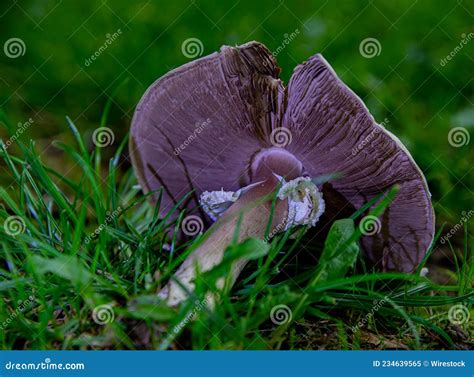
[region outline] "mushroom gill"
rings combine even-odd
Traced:
[[[295,69],[286,89],[277,76],[280,70],[269,50],[257,41],[236,47],[223,46],[221,51],[181,66],[159,79],[147,90],[137,107],[132,123],[129,152],[139,181],[145,193],[163,187],[162,214],[166,213],[186,194],[193,190],[194,194],[180,209],[199,207],[201,194],[224,190],[230,194],[239,193],[233,203],[213,203],[224,209],[223,214],[211,228],[209,237],[183,264],[174,277],[192,290],[196,265],[203,272],[221,261],[237,215],[251,201],[259,202],[244,214],[239,240],[252,236],[262,238],[268,222],[270,201],[257,201],[272,192],[277,193],[282,185],[294,181],[291,192],[277,200],[277,211],[272,223],[273,230],[281,223],[291,226],[295,222],[287,216],[292,205],[312,217],[303,220],[314,225],[326,203],[326,214],[332,213],[330,206],[336,201],[356,209],[395,184],[401,186],[398,195],[380,218],[381,232],[360,239],[367,259],[382,270],[413,271],[421,261],[432,240],[434,232],[434,215],[426,182],[422,173],[402,143],[382,126],[376,123],[361,100],[343,83],[321,55],[315,55]],[[160,294],[175,305],[186,296],[176,283],[171,281]],[[342,178],[331,183],[330,190],[313,184],[305,178],[336,173],[342,173]],[[235,268],[233,280],[244,265],[244,261]],[[301,189],[301,201],[293,195]]]

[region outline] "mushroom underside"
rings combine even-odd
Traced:
[[[221,190],[235,191],[275,174],[290,179],[303,175],[313,177],[340,172],[342,178],[331,183],[331,189],[323,193],[326,203],[326,214],[356,209],[395,184],[400,186],[399,193],[380,218],[380,231],[374,235],[362,237],[361,243],[368,260],[382,270],[413,271],[422,259],[431,242],[434,232],[434,215],[426,182],[422,173],[400,141],[374,120],[363,103],[339,78],[321,55],[315,55],[297,67],[286,89],[278,78],[279,70],[273,57],[266,47],[256,41],[237,47],[223,47],[219,52],[189,63],[167,74],[152,85],[140,101],[133,119],[130,144],[133,161],[140,183],[146,192],[163,186],[162,214],[166,213],[183,196],[193,190],[193,195],[180,209],[199,207],[199,197],[203,192]],[[277,132],[285,133],[286,143],[275,137]],[[332,202],[345,203],[342,208],[331,208]],[[326,222],[331,222],[328,215],[322,215]]]

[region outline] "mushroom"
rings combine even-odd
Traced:
[[[280,70],[269,50],[259,42],[252,42],[236,47],[223,46],[220,51],[181,66],[156,81],[146,92],[138,105],[133,118],[130,139],[130,154],[140,184],[145,192],[163,188],[161,212],[166,214],[186,193],[193,192],[180,209],[200,208],[202,218],[217,220],[208,231],[208,236],[181,266],[160,295],[173,306],[187,297],[186,289],[193,290],[197,269],[206,272],[222,260],[225,248],[231,241],[239,214],[244,213],[240,224],[239,241],[249,237],[264,237],[269,220],[272,194],[278,195],[271,227],[271,234],[299,224],[314,226],[324,211],[331,214],[349,208],[358,209],[373,198],[396,184],[400,187],[398,194],[379,219],[379,231],[362,237],[361,243],[366,259],[383,271],[393,270],[411,272],[419,265],[432,241],[434,232],[434,214],[426,181],[422,173],[407,150],[397,138],[375,121],[361,100],[341,81],[321,54],[314,55],[296,68],[286,88],[278,78]],[[339,180],[322,185],[313,183],[309,178],[341,172]],[[240,260],[233,268],[232,283],[246,262]]]

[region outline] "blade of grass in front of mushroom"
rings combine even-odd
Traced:
[[[333,258],[339,259],[342,266],[343,267],[332,271],[336,273],[335,277],[328,274],[322,280],[330,280],[339,277],[337,274],[345,274],[348,268],[354,264],[359,248],[356,243],[363,233],[359,228],[354,229],[353,219],[337,220],[330,229],[323,251],[322,256],[315,270],[314,276],[304,290],[305,292],[293,310],[293,315],[296,320],[304,313],[309,296],[309,292],[321,280],[326,268]],[[387,193],[377,206],[369,214],[377,217],[383,213],[395,196],[398,191],[398,186],[393,186]],[[274,340],[279,339],[289,326],[289,322],[279,327],[273,337]],[[331,240],[338,240],[335,246]],[[348,233],[349,229],[353,231]],[[352,222],[349,225],[348,221]],[[346,254],[348,250],[350,253]]]
[[[272,200],[276,197],[276,189],[280,186],[279,184],[274,187],[268,193],[247,198],[244,202],[236,202],[226,214],[215,223],[203,236],[193,244],[188,252],[188,256],[175,274],[171,281],[160,291],[159,295],[173,304],[176,305],[186,297],[183,292],[181,284],[177,284],[177,279],[182,280],[181,283],[191,288],[196,277],[193,265],[205,261],[207,267],[200,266],[205,272],[211,267],[220,263],[225,256],[224,251],[226,247],[224,235],[215,239],[219,232],[226,231],[225,234],[232,230],[233,234],[230,241],[241,238],[240,230],[241,220],[245,214],[246,228],[245,232],[249,231],[249,224],[258,228],[262,228],[262,232],[267,229],[268,219],[265,219],[265,223],[254,224],[252,214],[258,207]],[[239,267],[234,270],[229,278],[233,283],[245,264],[245,261],[239,261]],[[226,229],[226,227],[236,220],[233,229]],[[252,228],[251,232],[259,231]],[[261,187],[265,187],[262,183]],[[260,190],[259,186],[255,186]]]
[[[190,291],[183,285],[180,286],[185,289],[190,298],[190,302],[195,300],[198,297],[206,297],[206,308],[212,311],[216,305],[214,301],[217,297],[221,300],[219,304],[231,308],[228,294],[237,276],[234,270],[240,269],[236,264],[261,258],[268,253],[269,245],[263,241],[255,238],[250,238],[238,243],[233,243],[228,246],[224,254],[223,260],[217,265],[210,270],[203,272],[196,271],[195,287],[194,291],[201,294],[197,294]]]
[[[267,243],[270,238],[272,238],[270,236],[272,229],[274,214],[276,208],[276,204],[278,199],[278,193],[282,185],[281,181],[276,187],[272,194],[271,192],[269,195],[271,198],[271,204],[269,216],[265,230],[263,240],[266,240]],[[262,267],[263,260],[263,256],[258,259],[258,269],[260,270]],[[278,224],[277,227],[281,225],[282,224]]]
[[[381,192],[381,193],[377,195],[362,206],[350,216],[350,219],[354,220],[354,221],[365,213],[365,212],[371,208],[385,196],[386,194],[385,192]],[[364,273],[367,273],[367,266],[366,261],[362,253],[358,253],[358,261]],[[397,193],[393,193],[394,196]]]
[[[354,220],[361,215],[368,209],[380,200],[386,193],[380,193],[365,204],[351,216],[351,219]],[[338,173],[329,174],[316,177],[311,180],[314,184],[319,185],[328,182],[336,180],[342,177],[342,174]],[[291,248],[285,255],[277,264],[275,267],[277,270],[291,254],[291,249],[295,248],[298,244],[299,240],[303,237],[305,230],[306,229],[302,229],[298,236],[296,241],[293,244]],[[282,239],[281,243],[284,244],[294,230],[295,229],[289,229],[285,234],[284,238]],[[260,265],[258,270],[250,275],[244,282],[244,284],[248,283],[253,277],[259,275],[259,271],[261,267]],[[269,264],[273,258],[267,258],[267,269]],[[307,275],[314,274],[310,271],[308,271]]]
[[[367,216],[373,216],[377,218],[381,215],[390,204],[393,200],[399,191],[401,186],[394,185],[385,193],[382,194],[383,198],[370,212]],[[362,235],[362,230],[357,226],[355,230],[350,238],[346,241],[346,245],[341,245],[339,250],[344,248],[348,244],[358,241]]]
[[[263,266],[251,274],[247,278],[243,280],[243,285],[247,285],[252,280],[265,274],[269,269],[271,263],[276,257],[279,252],[284,256],[279,260],[278,260],[273,268],[274,270],[278,270],[283,263],[292,255],[293,250],[295,250],[299,245],[300,240],[304,237],[304,232],[299,232],[296,238],[292,243],[289,249],[283,253],[281,252],[284,245],[293,233],[296,230],[291,228],[282,234],[276,236],[272,239],[271,248],[275,252],[270,252],[267,257]]]
[[[280,241],[282,246],[290,236],[297,228],[299,232],[295,241],[290,249],[285,255],[278,263],[275,267],[277,270],[291,254],[291,250],[294,249],[303,236],[306,231],[308,227],[307,226],[303,226],[298,229],[297,227],[289,228],[284,234],[284,238]],[[316,185],[319,186],[327,182],[333,181],[338,179],[344,176],[340,173],[333,173],[319,176],[311,179],[311,182]],[[273,216],[275,209],[275,205],[278,198],[277,194],[282,185],[280,181],[280,183],[276,189],[274,198],[272,199],[272,203],[269,220],[267,226],[264,239],[268,240],[269,238]],[[248,283],[253,277],[257,276],[262,268],[262,261],[263,260],[259,259],[258,270],[253,273],[244,281],[244,284]],[[272,258],[268,257],[266,261],[266,265],[265,272],[268,268],[270,263],[273,259],[274,255]],[[381,194],[375,198],[374,197],[373,203],[378,198],[382,196]]]
[[[416,270],[416,274],[419,275],[426,264],[433,251],[436,244],[443,231],[446,224],[442,224],[437,232],[434,237],[433,240],[422,261]]]
[[[233,276],[232,271],[234,263],[240,260],[248,260],[259,259],[268,254],[269,245],[263,241],[255,238],[249,238],[240,243],[234,243],[228,246],[224,254],[224,257],[221,262],[210,270],[202,273],[201,278],[202,281],[209,281],[213,287],[220,278],[226,276],[226,284],[222,287],[222,291],[226,292],[230,287]]]
[[[347,222],[342,226],[343,228],[341,231],[341,226],[331,227],[330,234],[333,230],[337,233],[343,232],[344,236],[339,239],[343,242],[338,242],[334,245],[329,244],[329,249],[325,243],[325,245],[321,259],[316,268],[316,272],[312,281],[308,286],[309,288],[317,284],[320,280],[326,266],[330,262],[332,258],[344,257],[344,255],[350,247],[356,243],[362,235],[362,230],[358,227],[354,227],[353,218],[348,219],[343,219],[351,221],[351,223]],[[386,194],[382,194],[383,198],[369,213],[370,216],[379,217],[389,205],[399,191],[399,186],[393,186]],[[351,267],[355,261],[350,257],[347,261]],[[338,276],[336,272],[335,276],[328,275],[324,280],[327,280]],[[353,229],[350,234],[347,233],[347,229]],[[357,251],[350,254],[357,256]],[[344,270],[339,271],[339,273],[345,274]],[[327,240],[328,240],[330,235],[328,235]]]
[[[311,179],[311,180],[315,185],[319,186],[325,184],[323,183],[328,183],[342,178],[344,175],[343,173],[335,172],[337,173],[333,173],[321,175]]]
[[[289,258],[297,247],[304,234],[303,232],[300,232],[295,240],[291,244],[289,249],[282,253],[283,246],[294,231],[294,229],[289,229],[281,235],[273,238],[270,247],[270,249],[266,256],[265,263],[242,282],[243,288],[237,291],[236,293],[245,297],[249,297],[249,303],[246,308],[245,322],[248,323],[252,320],[251,317],[256,304],[258,295],[266,288],[271,288],[270,281],[275,275],[275,274],[269,272],[271,263],[274,262],[278,254],[284,255],[281,259],[277,260],[273,269],[275,271]],[[255,279],[253,284],[248,284]]]
[[[231,271],[235,262],[243,259],[250,260],[259,258],[268,251],[268,245],[262,241],[257,239],[248,239],[238,244],[234,243],[230,244],[224,258],[219,264],[212,269],[202,273],[196,270],[196,282],[195,289],[191,291],[185,285],[181,284],[179,280],[175,280],[187,294],[189,297],[180,307],[180,311],[174,322],[175,326],[183,322],[187,318],[199,301],[201,309],[209,315],[213,321],[219,324],[221,330],[226,332],[230,331],[233,338],[237,339],[239,336],[236,329],[232,329],[216,314],[210,301],[216,295],[223,298],[220,305],[232,310],[232,305],[230,305],[229,297],[226,293],[229,291],[231,283],[229,279],[232,276]],[[161,349],[167,349],[176,336],[183,330],[184,326],[181,326],[178,332],[170,332],[168,336],[162,341],[158,348]],[[221,289],[217,288],[222,277],[226,275],[226,282]],[[234,319],[238,319],[235,314]]]
[[[214,233],[221,229],[225,224],[229,223],[238,218],[244,213],[246,213],[250,210],[253,209],[259,205],[274,199],[275,192],[272,192],[264,196],[257,198],[253,200],[247,204],[241,207],[240,211],[228,216],[222,218],[217,222],[213,224],[214,226],[210,229],[197,240],[192,244],[191,250],[194,250],[200,246]]]

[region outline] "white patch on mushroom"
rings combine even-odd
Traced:
[[[235,192],[231,191],[225,191],[222,189],[219,191],[206,191],[201,194],[200,199],[200,203],[203,209],[210,218],[214,221],[219,217],[238,199],[240,195],[240,191]]]
[[[287,230],[292,227],[300,225],[307,225],[311,227],[315,225],[325,210],[325,203],[321,193],[309,177],[300,177],[290,181],[286,182],[283,177],[278,176],[282,184],[277,196],[281,200],[288,199],[288,216],[283,230]],[[222,190],[218,191],[206,191],[201,194],[200,199],[200,203],[203,209],[210,218],[215,221],[239,198],[242,192],[245,192],[250,185],[235,192]]]
[[[285,226],[285,230],[295,226],[302,225],[315,226],[320,217],[324,212],[326,206],[321,193],[309,177],[300,177],[287,182],[281,177],[282,185],[278,193],[278,198],[281,200],[288,199],[288,218]]]

